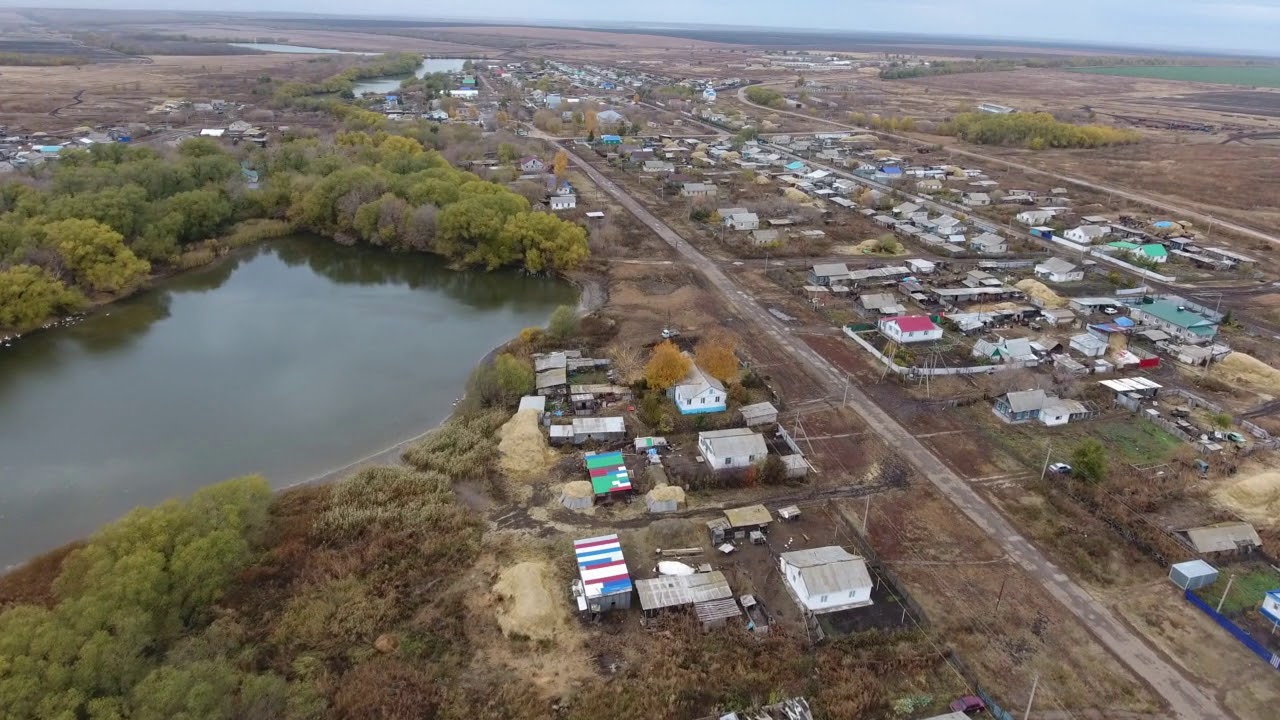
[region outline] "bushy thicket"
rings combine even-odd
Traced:
[[[952,135],[976,144],[1027,147],[1031,149],[1060,148],[1092,148],[1137,143],[1143,138],[1138,132],[1099,125],[1077,125],[1060,121],[1047,113],[1017,113],[1001,114],[972,112],[958,115],[949,121],[938,126],[939,134]]]

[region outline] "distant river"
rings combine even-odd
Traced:
[[[436,257],[343,247],[319,238],[296,237],[246,250],[226,261],[176,277],[70,327],[35,333],[0,351],[0,568],[87,534],[135,506],[184,495],[205,484],[248,473],[262,473],[278,487],[307,480],[415,436],[446,418],[478,359],[525,327],[544,324],[556,305],[576,302],[577,291],[565,282],[505,272],[448,271]]]
[[[347,51],[329,48],[321,48],[271,43],[234,43],[226,43],[231,46],[271,53],[298,54],[342,54],[375,55],[379,53],[371,52]]]

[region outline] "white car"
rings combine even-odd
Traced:
[[[1059,462],[1048,465],[1048,468],[1052,473],[1068,475],[1072,472],[1072,467],[1068,464]]]

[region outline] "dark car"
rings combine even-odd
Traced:
[[[964,713],[970,715],[980,713],[986,710],[985,702],[977,696],[970,695],[961,697],[953,701],[949,706],[951,711]]]

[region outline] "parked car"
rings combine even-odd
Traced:
[[[1068,475],[1072,472],[1072,468],[1069,464],[1058,462],[1049,465],[1049,470],[1054,473]]]
[[[983,712],[986,710],[985,702],[977,696],[970,695],[961,697],[951,702],[949,707],[952,712],[958,712],[971,715]]]
[[[1103,308],[1103,313],[1107,315],[1114,315],[1118,314],[1118,310],[1114,307],[1107,306]]]

